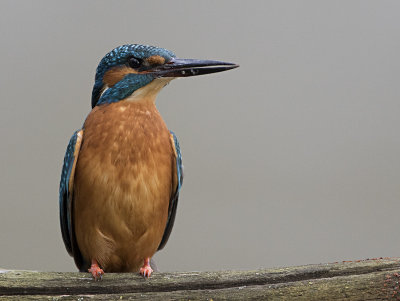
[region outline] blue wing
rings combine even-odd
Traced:
[[[75,168],[79,152],[82,140],[83,130],[79,130],[74,133],[69,142],[64,159],[64,162],[62,170],[59,192],[59,203],[60,223],[63,240],[68,253],[77,260],[76,256],[81,257],[79,249],[77,248],[74,231],[73,232],[72,211],[73,181],[74,178]]]
[[[170,130],[171,135],[175,154],[176,168],[173,173],[173,179],[176,179],[175,189],[172,194],[170,200],[169,204],[168,217],[166,227],[160,244],[157,250],[161,250],[167,242],[173,227],[174,222],[176,214],[180,188],[181,188],[183,180],[183,171],[182,158],[179,143],[175,134]]]

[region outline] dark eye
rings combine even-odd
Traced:
[[[135,69],[139,67],[140,67],[141,63],[142,63],[141,59],[140,59],[133,57],[129,57],[128,59],[128,63],[130,67]]]

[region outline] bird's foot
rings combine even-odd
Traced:
[[[102,275],[103,277],[104,272],[99,266],[96,260],[92,260],[91,268],[89,269],[88,270],[89,273],[91,273],[95,281],[100,280],[102,280]]]
[[[148,278],[150,277],[153,271],[153,270],[150,265],[150,258],[146,258],[145,257],[144,262],[143,266],[140,269],[140,273],[143,277]]]

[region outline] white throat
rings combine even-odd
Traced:
[[[175,78],[171,77],[163,77],[161,78],[157,78],[155,79],[145,86],[136,90],[135,92],[128,97],[123,100],[127,101],[150,101],[155,102],[156,97],[163,87],[164,87],[173,79]]]

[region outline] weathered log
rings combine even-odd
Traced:
[[[121,274],[106,273],[101,281],[94,281],[89,274],[4,270],[0,271],[0,300],[135,300],[140,299],[161,300],[400,300],[400,259],[390,258],[381,258],[354,262],[346,262],[246,271],[196,272],[156,273],[149,279],[145,279],[138,275],[129,273]]]

